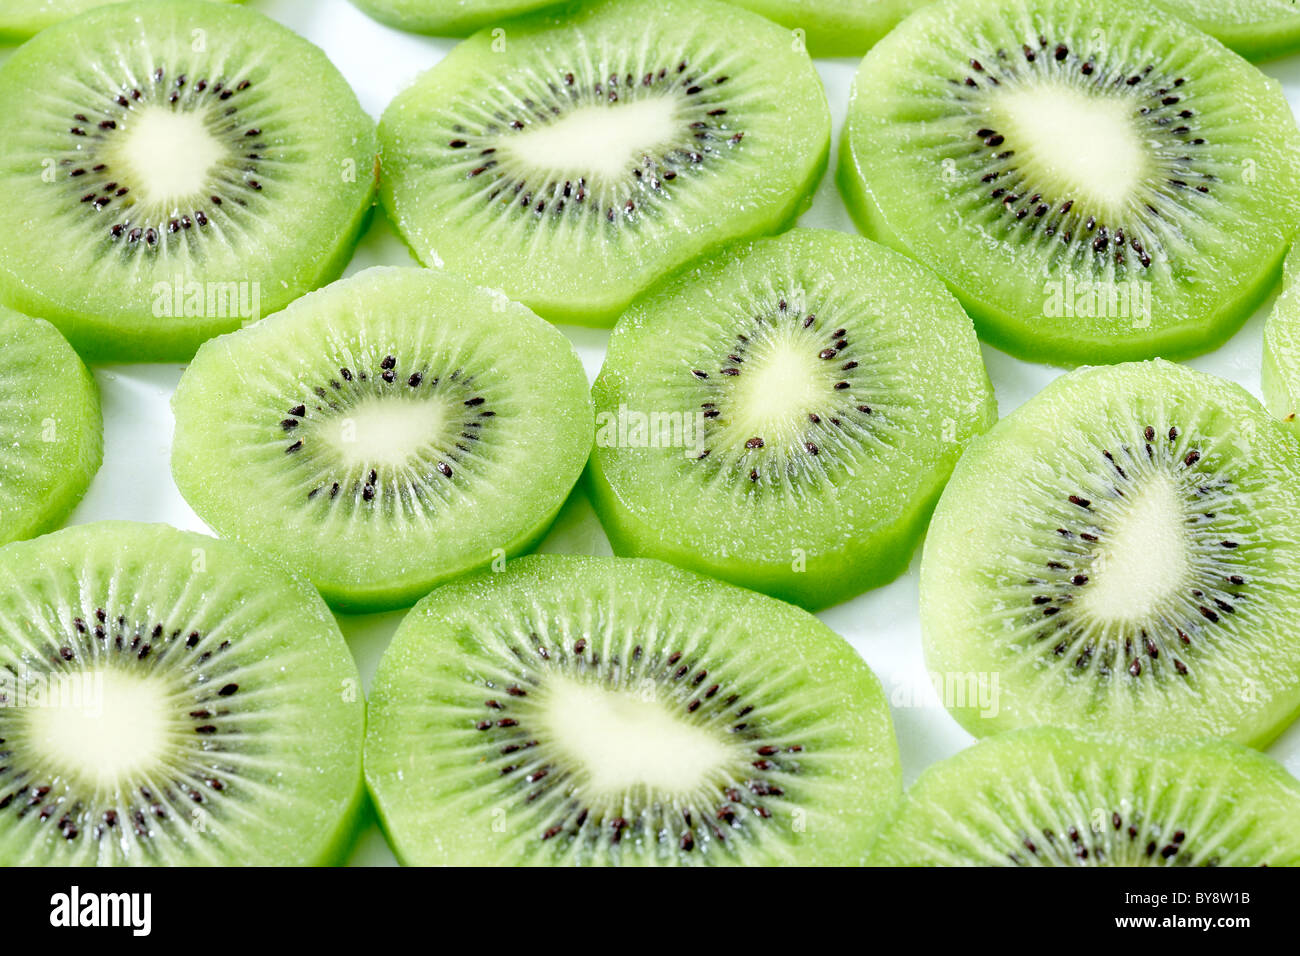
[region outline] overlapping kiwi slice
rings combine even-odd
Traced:
[[[906,796],[871,852],[872,865],[913,866],[1300,866],[1300,785],[1280,764],[1254,751],[1225,741],[1161,739],[1157,729],[1133,726],[1115,734],[1075,732],[1044,728],[1010,732],[981,742],[925,771]]]
[[[447,267],[508,294],[550,320],[609,325],[635,296],[664,274],[727,240],[776,231],[802,211],[825,166],[831,127],[824,92],[811,61],[782,28],[740,8],[709,0],[608,0],[557,13],[547,12],[473,35],[391,104],[381,122],[385,205],[417,257],[426,264]]]
[[[849,646],[814,618],[789,605],[650,560],[532,555],[512,562],[502,573],[489,573],[439,588],[409,614],[384,656],[373,687],[366,751],[366,778],[398,858],[412,864],[613,864],[668,865],[857,864],[901,789],[898,756],[885,696],[873,674]]]
[[[82,354],[115,361],[186,358],[206,338],[275,311],[339,273],[371,205],[376,151],[373,126],[342,77],[319,49],[263,15],[239,7],[187,0],[168,2],[114,3],[50,28],[15,53],[0,71],[0,188],[9,199],[0,206],[0,302],[54,322]]]
[[[1300,7],[1292,0],[1155,0],[1156,4],[1189,21],[1243,55],[1253,59],[1262,59],[1290,52],[1300,47]]]
[[[0,12],[0,42],[22,40],[31,36],[47,27],[93,8],[123,1],[119,0],[5,0]],[[243,0],[216,0],[216,2],[243,2]]]
[[[172,470],[182,494],[212,527],[278,557],[311,579],[333,605],[356,610],[410,605],[440,582],[527,548],[547,529],[581,473],[592,442],[592,412],[585,373],[572,347],[560,333],[525,308],[440,270],[377,268],[308,295],[278,316],[206,344],[182,378],[173,400],[176,422]]]
[[[1300,265],[1300,257],[1293,254],[1287,258],[1283,288],[1265,325],[1262,373],[1262,385],[1267,407],[1278,418],[1300,432],[1300,421],[1296,418],[1300,408],[1300,278],[1296,275]]]
[[[41,534],[59,523],[81,499],[101,463],[103,450],[102,418],[98,391],[91,375],[71,347],[50,324],[0,307],[0,544]]]
[[[565,0],[477,0],[467,3],[462,0],[351,0],[356,6],[380,22],[404,30],[422,33],[456,36],[464,35],[489,23],[499,24],[505,20],[542,8],[562,4]]]
[[[861,55],[905,17],[932,0],[730,0],[789,28],[800,32],[796,35],[815,56],[840,56]]]
[[[1075,371],[1057,381],[974,443],[955,471],[931,522],[921,568],[921,619],[927,666],[953,686],[981,689],[944,701],[958,720],[976,735],[1032,724],[1222,737],[1257,746],[1267,744],[1300,711],[1300,635],[1293,624],[1300,613],[1300,445],[1240,386],[1163,361]]]
[[[82,526],[0,549],[0,865],[302,865],[332,861],[346,845],[362,789],[361,760],[364,713],[356,669],[330,612],[313,591],[239,546],[161,526],[111,522]]]
[[[913,15],[868,54],[854,83],[840,174],[847,203],[863,230],[935,268],[972,313],[982,337],[1020,357],[1069,364],[1192,354],[1221,343],[1269,291],[1300,215],[1300,133],[1277,84],[1199,31],[1165,14],[1116,0],[944,0]]]
[[[996,404],[969,319],[938,279],[906,258],[867,240],[837,232],[801,229],[734,247],[671,280],[629,310],[616,328],[593,392],[598,412],[596,446],[590,469],[592,499],[619,554],[657,557],[815,608],[829,605],[896,576],[905,566],[938,495],[966,444],[996,420]]]

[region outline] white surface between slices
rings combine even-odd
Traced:
[[[178,365],[99,367],[94,371],[103,393],[106,431],[105,462],[89,493],[70,521],[75,524],[111,518],[166,522],[184,529],[208,530],[180,497],[169,475],[169,450],[172,422],[168,402],[182,369]],[[926,766],[964,748],[972,739],[946,714],[927,677],[921,652],[917,600],[917,560],[908,572],[895,582],[818,615],[861,653],[882,681],[889,696],[901,748],[905,780],[909,785]],[[248,6],[268,14],[322,47],[356,90],[364,108],[377,119],[393,96],[453,47],[456,40],[413,36],[377,24],[343,0],[249,0]],[[817,66],[827,89],[835,130],[831,167],[801,225],[855,231],[833,182],[834,160],[857,60],[819,60]],[[1258,395],[1263,325],[1271,300],[1223,348],[1186,364],[1237,381]],[[1050,367],[1025,363],[985,346],[984,353],[1003,416],[1018,407],[1061,372]],[[367,685],[402,612],[339,619]],[[542,550],[609,554],[609,546],[585,502],[578,503],[542,546]],[[406,249],[381,213],[360,245],[348,273],[377,264],[413,265]],[[562,327],[579,351],[590,377],[594,377],[603,358],[608,332]],[[1264,65],[1265,72],[1281,81],[1293,109],[1300,103],[1300,59],[1300,54]],[[359,842],[352,861],[363,865],[394,862],[376,825],[371,824]],[[1300,727],[1297,723],[1267,751],[1300,776]],[[0,47],[0,59],[11,49]]]

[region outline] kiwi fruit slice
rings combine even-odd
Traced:
[[[1300,9],[1294,0],[1154,0],[1157,5],[1192,23],[1250,59],[1265,59],[1300,49]]]
[[[862,230],[933,267],[957,293],[985,340],[1021,358],[1070,365],[1195,354],[1223,342],[1271,290],[1300,214],[1300,134],[1278,84],[1198,30],[1165,14],[1114,0],[946,0],[913,14],[865,57],[851,95],[840,175],[846,202]]]
[[[1300,711],[1300,527],[1300,451],[1293,437],[1240,386],[1165,361],[1080,370],[1063,376],[971,445],[942,496],[930,527],[921,564],[920,610],[927,667],[980,690],[945,702],[959,722],[977,736],[1028,724],[1117,730],[1146,726],[1170,735],[1226,737],[1254,746],[1267,745]]]
[[[814,56],[860,56],[905,17],[932,0],[730,0],[793,30]]]
[[[318,594],[240,546],[159,525],[107,522],[80,526],[0,550],[0,865],[302,865],[332,862],[346,847],[360,798],[364,712],[356,669],[336,623]]]
[[[1286,261],[1283,287],[1265,324],[1262,372],[1262,387],[1267,407],[1279,419],[1300,432],[1297,414],[1300,410],[1300,283],[1297,279],[1297,271],[1300,267],[1297,254],[1291,254]]]
[[[36,536],[58,525],[81,499],[102,462],[103,434],[100,401],[94,379],[71,347],[51,324],[0,307],[0,424],[0,544]]]
[[[905,568],[936,500],[967,442],[996,421],[996,404],[971,322],[940,281],[917,264],[869,240],[838,232],[797,228],[778,237],[743,243],[678,275],[632,306],[613,332],[604,366],[592,390],[598,411],[596,445],[590,468],[591,496],[617,554],[659,558],[812,608],[824,607],[895,577]]]
[[[927,769],[909,791],[872,850],[871,864],[893,866],[1300,866],[1300,785],[1278,762],[1235,743],[1211,740],[1169,740],[1130,728],[1122,734],[1036,728],[1009,732],[983,741]]]
[[[7,42],[24,40],[47,27],[93,8],[123,1],[119,0],[6,0],[0,12],[0,42]],[[242,2],[242,0],[215,0],[215,2]]]
[[[309,295],[275,317],[203,345],[175,392],[174,478],[184,497],[211,527],[277,557],[310,579],[333,605],[350,611],[409,606],[439,583],[529,547],[544,533],[580,476],[592,443],[592,410],[585,372],[571,345],[556,329],[522,307],[437,269],[375,268]]]
[[[525,304],[549,320],[608,326],[634,297],[663,275],[728,240],[778,231],[805,208],[826,164],[831,124],[824,91],[808,54],[795,48],[787,31],[745,10],[712,0],[616,0],[540,14],[475,34],[393,101],[380,121],[384,204],[417,258],[427,265],[447,267]]]
[[[556,864],[697,865],[858,864],[900,792],[899,757],[884,693],[875,676],[847,644],[811,615],[778,601],[651,560],[532,555],[510,562],[504,570],[448,584],[422,601],[403,622],[379,665],[372,691],[365,760],[368,785],[398,859],[413,865]]]
[[[343,78],[319,49],[260,13],[238,7],[191,0],[152,2],[110,4],[50,28],[15,52],[0,70],[0,125],[7,131],[0,155],[0,186],[11,199],[0,206],[0,303],[53,321],[84,356],[100,360],[156,361],[188,358],[202,340],[277,310],[340,273],[372,204],[377,150],[373,125]]]
[[[563,0],[473,0],[472,4],[459,0],[351,0],[355,5],[371,17],[387,25],[406,31],[447,36],[462,36],[487,24],[496,23],[563,2]]]

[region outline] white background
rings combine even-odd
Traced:
[[[171,479],[169,465],[172,424],[169,399],[183,368],[177,364],[94,368],[103,398],[106,434],[104,464],[86,497],[69,521],[75,524],[111,518],[166,522],[183,529],[208,530],[180,496]],[[907,785],[924,767],[965,747],[973,739],[947,715],[927,681],[921,652],[917,604],[917,561],[896,582],[818,615],[861,653],[889,692]],[[375,23],[344,0],[251,0],[247,5],[275,18],[323,48],[354,88],[364,108],[377,120],[393,97],[445,54],[456,41],[407,35]],[[1230,378],[1258,394],[1262,325],[1271,301],[1219,351],[1187,363],[1196,368]],[[983,352],[1004,416],[1061,373],[1053,368],[1021,362],[986,346]],[[377,662],[404,612],[339,618],[368,689]],[[609,554],[609,546],[587,502],[576,495],[541,550]],[[380,211],[347,270],[349,274],[377,264],[415,264]],[[835,128],[834,159],[856,60],[823,60],[816,63],[827,90]],[[832,167],[801,225],[855,231],[834,186]],[[608,332],[562,327],[577,348],[592,378],[602,362]],[[352,857],[355,864],[393,863],[378,827],[371,820]],[[1282,81],[1294,109],[1300,102],[1300,55],[1264,65],[1263,70]],[[1297,722],[1269,751],[1300,776],[1300,726]],[[0,61],[11,51],[0,46]]]

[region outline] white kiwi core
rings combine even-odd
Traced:
[[[737,447],[754,437],[762,438],[765,444],[783,445],[793,441],[806,431],[809,412],[827,406],[827,398],[835,380],[832,370],[839,367],[819,358],[816,350],[797,331],[786,335],[775,335],[761,344],[745,362],[743,375],[737,377],[726,406],[727,435]]]
[[[558,676],[548,684],[548,697],[541,711],[541,721],[557,748],[567,753],[586,773],[587,785],[594,794],[616,795],[639,786],[666,793],[689,793],[708,783],[721,769],[738,763],[737,750],[711,732],[679,719],[653,696],[622,690],[614,690]]]
[[[321,435],[346,466],[378,467],[383,466],[399,467],[419,458],[420,450],[437,444],[450,419],[448,410],[442,403],[422,398],[369,397],[361,401],[344,415],[332,417],[321,424]]]
[[[1140,494],[1127,501],[1125,509],[1117,513],[1113,527],[1092,567],[1090,586],[1080,594],[1079,605],[1095,620],[1118,623],[1141,622],[1154,609],[1187,588],[1191,573],[1188,552],[1189,543],[1184,529],[1185,517],[1178,487],[1173,477],[1156,473],[1143,483]]]
[[[550,123],[532,126],[523,132],[502,140],[500,151],[529,166],[554,174],[568,174],[593,181],[620,177],[645,154],[679,137],[681,124],[675,99],[664,96],[651,96],[612,104],[581,106]]]
[[[127,170],[138,200],[159,208],[169,209],[189,198],[202,194],[212,181],[215,167],[229,156],[229,150],[209,130],[205,117],[201,112],[175,111],[157,106],[149,106],[134,112],[119,139],[117,162]]]
[[[107,667],[47,682],[42,701],[26,709],[27,731],[31,746],[48,760],[50,765],[65,775],[108,789],[157,769],[163,763],[175,730],[175,705],[169,705],[167,685],[155,678],[132,675],[119,669]]]
[[[1001,91],[989,104],[994,127],[1004,134],[1007,147],[1015,150],[1019,165],[1031,181],[1056,184],[1062,194],[1112,217],[1123,212],[1148,177],[1150,159],[1135,122],[1138,102],[1126,96],[1094,96],[1064,83],[1042,82]]]

